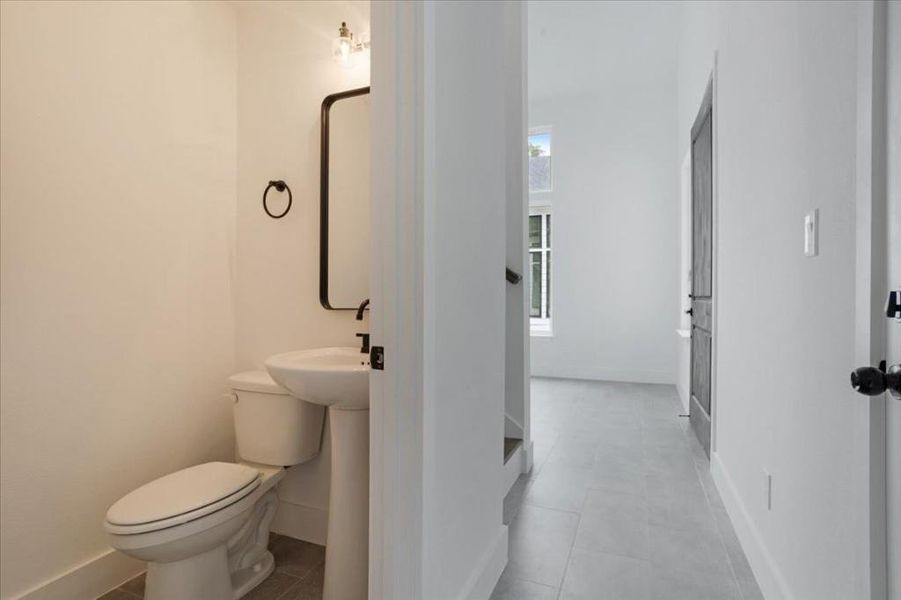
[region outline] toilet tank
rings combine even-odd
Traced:
[[[283,388],[273,381],[267,372],[261,370],[243,372],[230,377],[228,381],[235,395],[233,412],[235,425],[238,455],[243,460],[274,466],[290,466],[309,461],[319,453],[324,421],[325,407],[316,405],[294,398]]]

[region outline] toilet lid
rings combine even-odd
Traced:
[[[230,376],[228,379],[229,386],[236,391],[243,391],[258,392],[277,395],[289,395],[288,391],[273,380],[267,371],[263,370],[256,370],[243,372]]]
[[[106,516],[107,523],[114,526],[137,527],[141,532],[175,525],[204,516],[237,502],[255,489],[260,483],[259,471],[246,465],[220,462],[211,462],[183,469],[150,482],[129,493],[110,507]]]

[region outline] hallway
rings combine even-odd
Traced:
[[[534,378],[531,385],[532,427],[535,455],[532,473],[521,476],[505,499],[504,518],[510,525],[509,561],[491,600],[571,600],[581,599],[754,600],[763,598],[708,471],[708,461],[683,417],[674,386]]]

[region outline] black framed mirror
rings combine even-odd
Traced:
[[[369,86],[326,96],[322,104],[321,117],[320,215],[320,302],[327,310],[356,310],[362,301],[369,297],[370,210],[370,126]]]

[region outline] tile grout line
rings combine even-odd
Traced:
[[[732,557],[727,548],[721,527],[714,513],[712,504],[710,500],[710,494],[703,482],[697,462],[694,467],[698,473],[698,478],[707,503],[707,507],[713,520],[721,547],[726,556],[733,583],[738,593],[739,599],[744,600],[744,592],[739,584]]]
[[[556,507],[551,507],[539,504],[534,503],[529,501],[523,500],[521,504],[526,504],[533,507],[558,512],[576,515],[581,515],[581,512],[571,510],[563,509]],[[590,488],[586,490],[586,495]]]
[[[303,578],[296,577],[282,572],[283,575],[287,575],[295,580],[278,596],[273,600],[280,600],[288,597],[290,592],[291,592],[299,585]]]
[[[587,501],[588,490],[587,488],[582,498],[581,509],[577,514],[578,518],[574,535],[567,554],[565,565],[560,584],[558,598],[559,599],[563,593],[566,579],[567,572],[568,572],[572,556],[582,519],[582,512],[585,506],[585,502]]]

